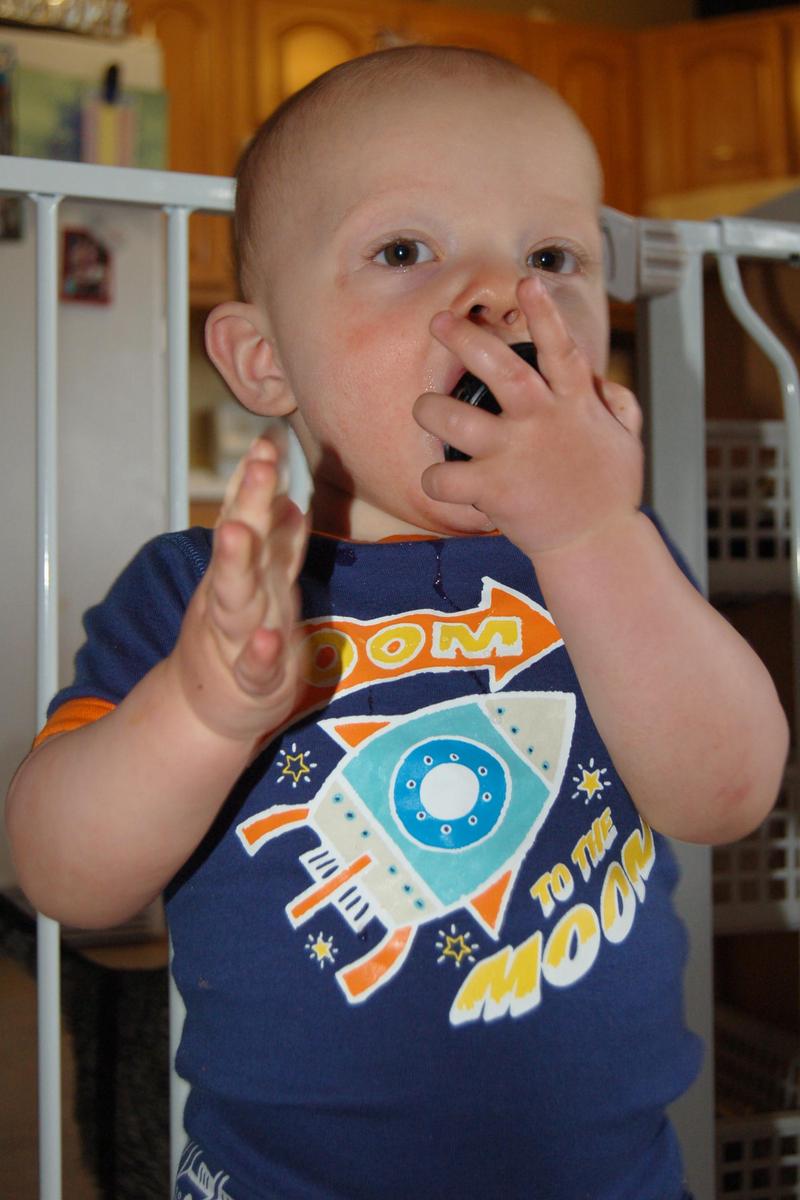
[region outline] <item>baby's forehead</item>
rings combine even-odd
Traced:
[[[444,105],[448,124],[456,126],[462,113],[463,123],[469,124],[469,110],[484,97],[506,97],[512,104],[528,107],[532,114],[547,114],[557,108],[571,112],[557,96],[533,77],[520,70],[510,74],[472,76],[464,71],[444,76],[426,72],[373,81],[372,86],[365,86],[365,81],[341,81],[332,87],[330,94],[322,93],[309,105],[300,125],[300,134],[326,144],[331,133],[352,137],[356,129],[369,131],[374,137],[381,137],[381,121],[400,121],[407,126],[429,130],[436,127],[436,118]]]
[[[451,144],[469,145],[474,152],[477,167],[483,154],[502,148],[531,151],[545,137],[551,161],[584,152],[586,168],[592,170],[597,159],[590,140],[570,109],[554,93],[520,71],[512,75],[489,78],[462,76],[390,80],[386,85],[368,89],[343,85],[329,96],[321,96],[298,117],[292,137],[274,168],[286,172],[285,180],[302,191],[318,189],[321,177],[335,178],[355,158],[368,162],[372,155],[396,155],[398,169],[413,177],[419,152],[438,144],[444,153]],[[497,111],[498,125],[487,128],[486,122],[475,118],[488,100]],[[520,118],[512,124],[503,118],[513,114]]]
[[[514,154],[537,157],[549,175],[567,163],[570,182],[575,183],[582,196],[600,198],[600,174],[592,142],[570,108],[544,84],[510,64],[495,60],[473,71],[468,60],[450,56],[448,73],[426,69],[376,70],[335,73],[290,109],[258,150],[255,211],[251,211],[249,249],[261,258],[283,257],[279,244],[300,214],[312,219],[316,212],[323,225],[338,224],[333,211],[367,192],[375,181],[374,160],[403,175],[409,184],[418,173],[420,158],[437,163],[445,161],[450,146],[469,146],[477,170],[489,169],[491,156]],[[497,123],[486,120],[485,111],[490,110]]]

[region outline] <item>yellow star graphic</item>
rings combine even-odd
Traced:
[[[463,935],[460,934],[454,937],[446,934],[445,940],[446,944],[442,953],[442,957],[453,957],[458,966],[463,958],[469,956],[471,949],[466,943]]]
[[[318,936],[317,940],[309,944],[309,950],[315,955],[318,962],[321,962],[326,959],[333,961],[333,956],[331,952],[332,943]]]
[[[600,770],[596,769],[590,772],[583,768],[583,777],[582,781],[578,786],[578,791],[583,791],[590,800],[597,791],[603,789],[603,785],[600,779]]]
[[[305,775],[310,774],[310,770],[305,761],[304,752],[295,755],[287,754],[285,760],[281,775],[290,776],[295,784]]]

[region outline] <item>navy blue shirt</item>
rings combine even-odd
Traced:
[[[546,609],[529,560],[500,536],[358,545],[313,536],[301,580],[308,669],[299,709],[238,782],[208,835],[167,890],[167,911],[174,949],[173,971],[188,1011],[176,1066],[191,1084],[185,1126],[236,1200],[677,1200],[683,1193],[679,1148],[663,1109],[689,1086],[699,1067],[700,1044],[684,1025],[681,980],[687,940],[670,902],[677,872],[669,846],[640,819],[594,726],[564,645]],[[211,534],[194,530],[160,538],[146,546],[86,621],[87,643],[78,655],[76,680],[53,704],[88,696],[116,703],[174,644],[185,607],[209,559]]]

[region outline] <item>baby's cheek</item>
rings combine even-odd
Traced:
[[[398,303],[391,306],[361,303],[348,307],[332,322],[332,330],[337,341],[345,352],[360,359],[366,370],[374,370],[384,364],[409,366],[413,361],[413,355],[420,350],[425,335],[430,339],[427,329],[427,322],[420,320],[418,307],[405,303]]]
[[[327,315],[324,332],[327,341],[336,343],[342,352],[360,356],[371,353],[374,347],[390,335],[391,325],[388,314],[381,308],[375,305],[366,303],[363,298],[355,301],[352,296],[344,295],[342,304],[338,308]]]
[[[378,321],[363,320],[357,323],[351,321],[344,323],[334,331],[338,342],[344,352],[349,355],[360,357],[371,353],[373,348],[379,341],[382,323]]]

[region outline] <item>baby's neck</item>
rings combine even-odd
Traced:
[[[442,537],[451,535],[442,531],[422,528],[377,508],[362,499],[333,494],[323,486],[315,491],[311,506],[312,528],[315,532],[359,542],[377,542],[394,537]]]

